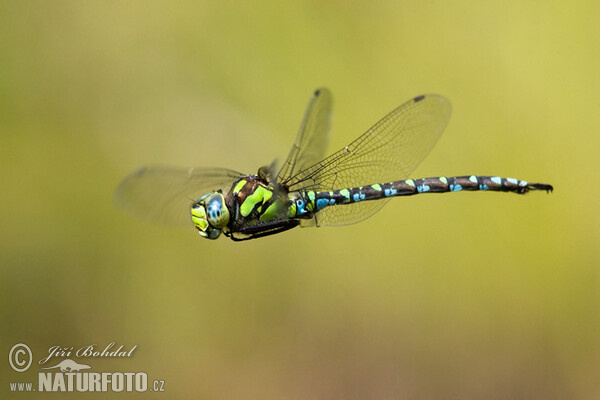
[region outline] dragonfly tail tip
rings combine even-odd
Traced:
[[[553,186],[548,184],[538,183],[530,183],[528,186],[529,189],[534,190],[544,190],[548,193],[553,192]]]

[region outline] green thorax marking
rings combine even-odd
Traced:
[[[286,200],[281,195],[274,199],[275,190],[273,186],[267,184],[259,179],[249,176],[241,179],[235,184],[231,192],[237,203],[231,205],[238,208],[239,216],[243,218],[249,218],[249,220],[258,220],[262,222],[266,222],[271,221],[285,214]]]
[[[287,209],[286,215],[288,218],[292,218],[296,216],[297,212],[297,208],[295,203],[291,197],[290,200],[291,201]]]
[[[263,204],[270,200],[273,194],[272,188],[265,188],[264,186],[258,185],[252,194],[246,197],[246,198],[240,207],[240,214],[245,217],[249,215],[256,206],[260,204]]]
[[[242,179],[241,178],[234,188],[232,192],[234,193],[232,194],[238,194],[245,185],[246,185],[247,181],[248,180]]]
[[[279,216],[281,215],[281,211],[283,208],[283,204],[281,199],[277,199],[260,215],[259,220],[265,222],[271,221],[275,219]]]

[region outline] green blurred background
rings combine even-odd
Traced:
[[[600,97],[599,2],[411,1],[385,2],[153,2],[1,1],[0,8],[0,166],[1,353],[20,341],[31,346],[36,363],[54,345],[78,348],[87,344],[138,346],[132,359],[76,359],[100,371],[146,371],[151,379],[164,379],[166,394],[146,394],[143,398],[252,399],[368,399],[415,398],[506,399],[511,398],[600,399],[600,227],[598,171]],[[336,97],[331,151],[347,144],[397,105],[420,93],[441,93],[453,101],[454,115],[440,142],[412,177],[477,173],[508,176],[554,184],[554,194],[464,193],[396,199],[368,221],[341,228],[299,229],[265,239],[243,243],[202,240],[194,230],[151,225],[128,217],[113,204],[113,191],[122,178],[142,165],[221,166],[252,173],[260,166],[287,154],[313,89],[327,85]],[[11,370],[6,361],[2,363],[0,397],[9,398],[8,381],[37,381],[38,365],[22,375]],[[127,398],[124,392],[102,397]]]

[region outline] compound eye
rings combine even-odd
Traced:
[[[229,211],[225,203],[224,196],[220,193],[216,192],[208,196],[205,200],[205,208],[208,221],[212,227],[220,229],[226,227],[229,221]]]

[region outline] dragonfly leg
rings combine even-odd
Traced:
[[[252,226],[243,227],[233,232],[229,232],[224,234],[234,241],[242,241],[264,237],[283,232],[293,228],[300,224],[299,220],[290,219],[288,220],[283,220],[267,222]],[[242,238],[233,236],[237,233],[248,236]]]

